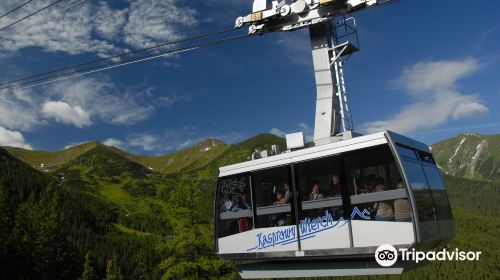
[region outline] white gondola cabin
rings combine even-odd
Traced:
[[[228,166],[220,168],[215,205],[215,243],[217,254],[224,259],[236,261],[239,265],[242,278],[268,278],[402,273],[408,264],[398,263],[390,268],[383,268],[374,263],[374,253],[379,245],[390,244],[398,248],[416,248],[422,250],[442,248],[454,234],[453,220],[443,180],[428,146],[392,132],[387,131],[315,147],[287,152],[278,155]]]

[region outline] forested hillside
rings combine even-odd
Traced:
[[[212,201],[218,165],[246,160],[255,148],[269,148],[272,143],[284,144],[283,139],[270,135],[260,135],[236,145],[229,146],[219,141],[210,139],[179,153],[158,157],[138,157],[97,142],[91,142],[57,152],[42,152],[8,148],[10,152],[23,161],[18,160],[2,149],[2,174],[1,203],[3,216],[2,223],[2,266],[12,268],[3,272],[1,279],[75,279],[79,277],[86,279],[103,279],[108,274],[118,274],[127,279],[231,278],[237,278],[233,265],[220,260],[213,253],[212,225]],[[17,229],[21,225],[30,229],[30,234]],[[47,233],[44,225],[54,227]],[[183,170],[174,174],[173,170]],[[44,254],[48,250],[54,254]]]
[[[0,279],[225,279],[239,279],[233,265],[217,258],[213,253],[212,216],[214,188],[219,166],[247,160],[254,149],[269,149],[273,143],[285,147],[284,139],[268,134],[262,134],[237,144],[229,145],[210,139],[179,153],[158,157],[139,157],[96,142],[88,143],[59,152],[30,152],[18,149],[8,149],[15,157],[0,148],[0,268]],[[449,247],[464,250],[482,250],[481,262],[436,262],[403,275],[405,279],[425,278],[434,279],[461,278],[465,279],[496,278],[500,262],[498,250],[500,222],[499,217],[500,183],[491,181],[476,181],[457,177],[445,176],[455,221],[457,233]],[[41,162],[53,163],[47,172],[33,169]],[[394,279],[401,277],[381,277],[363,277],[361,278]],[[434,148],[436,157],[442,154]]]
[[[232,266],[216,258],[212,252],[210,230],[211,217],[206,215],[207,211],[200,208],[203,193],[196,182],[182,182],[175,180],[176,185],[168,185],[169,179],[156,174],[152,175],[148,170],[103,146],[99,145],[74,159],[52,174],[42,174],[0,149],[0,268],[0,279],[103,279],[115,275],[128,279],[150,279],[217,278],[233,274]]]

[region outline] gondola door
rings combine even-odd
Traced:
[[[331,157],[322,158],[301,162],[294,165],[295,185],[297,192],[297,198],[299,206],[298,211],[298,230],[300,237],[300,242],[301,250],[326,250],[344,248],[348,248],[351,246],[349,230],[349,221],[345,217],[342,198],[342,175],[341,160],[340,156],[329,156]]]

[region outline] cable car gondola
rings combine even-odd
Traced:
[[[378,246],[389,243],[397,248],[427,250],[443,247],[454,234],[452,216],[443,180],[428,146],[390,131],[387,131],[309,148],[290,151],[277,155],[232,165],[221,167],[217,187],[215,206],[215,245],[217,254],[224,259],[237,261],[242,278],[263,278],[381,274],[398,274],[409,268],[409,263],[398,263],[391,267],[381,267],[375,263],[374,254]]]

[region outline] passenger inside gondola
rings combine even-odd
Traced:
[[[283,204],[282,202],[284,198],[284,196],[282,192],[280,191],[279,190],[276,194],[276,199],[274,203],[273,201],[273,205],[279,205]]]
[[[334,175],[332,176],[331,185],[331,190],[330,188],[331,197],[340,197],[341,195],[341,191],[340,176],[338,175]]]
[[[285,182],[283,185],[284,197],[282,200],[282,204],[288,204],[291,197],[290,187],[288,183]]]
[[[272,214],[270,217],[272,226],[283,226],[287,224],[286,221],[286,214],[280,214],[282,213],[278,214]],[[276,194],[276,201],[272,203],[274,204],[272,205],[282,205],[284,200],[284,196],[283,192],[279,191]]]
[[[276,193],[277,197],[277,198],[273,203],[272,205],[284,205],[289,203],[290,197],[291,193],[290,195],[289,185],[288,183],[284,183],[283,186],[283,191],[279,191]],[[279,194],[279,199],[278,197]]]
[[[331,184],[329,192],[331,194],[327,197],[329,198],[340,198],[341,196],[341,188],[340,177],[337,173],[331,177]],[[339,218],[343,215],[343,211],[341,206],[335,206],[331,208],[331,213],[332,213],[334,217]]]
[[[312,187],[312,190],[309,196],[309,200],[315,200],[324,199],[323,193],[322,195],[320,192],[320,187],[318,183],[314,183]]]
[[[230,208],[227,210],[234,212],[236,212],[243,209],[243,205],[241,199],[241,194],[235,194],[233,197]]]

